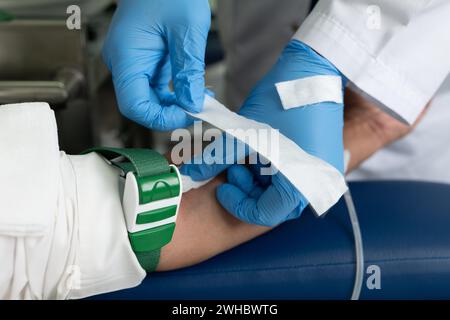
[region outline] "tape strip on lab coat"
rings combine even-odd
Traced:
[[[269,150],[273,150],[268,145],[270,141],[248,141],[245,136],[244,128],[250,128],[258,130],[273,130],[269,125],[245,118],[229,110],[219,102],[213,98],[206,96],[204,108],[201,113],[191,114],[191,116],[209,123],[214,126],[224,131],[242,142],[247,143],[249,147],[271,162],[303,195],[309,202],[316,214],[320,216],[327,212],[340,198],[347,190],[347,186],[343,175],[336,169],[326,162],[307,153],[294,142],[280,133],[279,140],[279,157],[272,157]]]
[[[315,76],[294,80],[277,83],[276,87],[284,109],[287,110],[293,108],[324,102],[333,102],[343,104],[342,81],[341,77],[335,76],[327,75],[325,76]]]

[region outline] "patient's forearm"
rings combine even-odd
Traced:
[[[215,192],[217,185],[224,181],[219,177],[199,189],[195,189],[183,195],[182,202],[173,239],[168,245],[161,250],[161,256],[157,271],[164,271],[176,269],[192,265],[198,263],[256,237],[270,230],[270,228],[247,224],[235,218],[224,210],[216,200]]]
[[[400,139],[412,131],[422,118],[426,112],[428,105],[424,108],[424,110],[415,123],[411,126],[401,122],[384,112],[373,103],[354,91],[347,89],[345,96],[346,110],[345,108],[344,143],[345,149],[350,151],[351,156],[347,171],[349,172],[356,168],[363,162],[379,150]]]
[[[345,123],[344,134],[344,148],[350,152],[350,160],[347,167],[347,173],[357,168],[360,164],[386,145],[374,131],[371,123],[367,122],[352,121]]]

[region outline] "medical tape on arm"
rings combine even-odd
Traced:
[[[307,153],[294,142],[280,133],[279,136],[279,157],[273,157],[268,146],[271,141],[247,141],[243,128],[251,128],[257,130],[274,130],[269,125],[245,118],[231,111],[212,97],[206,96],[203,112],[190,115],[196,118],[209,123],[218,128],[242,142],[247,143],[249,147],[267,160],[289,180],[303,195],[307,199],[317,215],[321,216],[329,210],[340,198],[347,190],[347,186],[343,175],[335,168],[326,162],[318,158]]]
[[[197,189],[205,185],[214,179],[212,178],[200,181],[195,181],[189,176],[181,174],[181,179],[183,188],[182,192],[184,193],[188,192],[193,189]]]

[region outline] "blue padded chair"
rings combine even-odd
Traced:
[[[286,223],[267,234],[198,265],[178,271],[152,274],[139,287],[94,297],[98,299],[348,299],[351,294],[355,273],[355,260],[353,235],[345,204],[342,200],[323,218],[316,218],[311,211],[305,211],[300,219]],[[414,182],[358,182],[350,185],[360,222],[364,244],[365,266],[378,265],[381,272],[381,289],[370,289],[365,285],[370,274],[366,274],[361,299],[450,299],[450,185]]]

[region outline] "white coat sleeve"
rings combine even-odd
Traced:
[[[329,60],[357,87],[389,109],[408,123],[413,123],[450,72],[450,0],[403,0],[399,1],[385,0],[321,0],[296,33],[294,38],[303,41]]]

